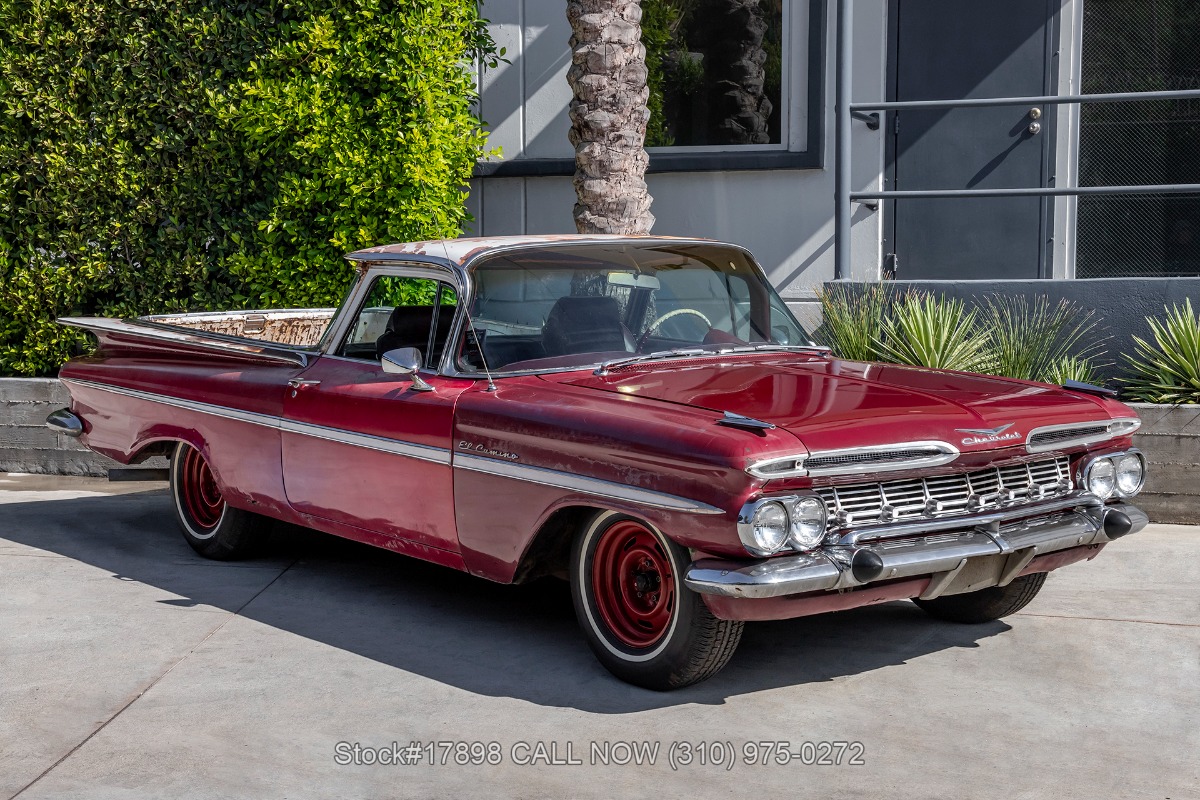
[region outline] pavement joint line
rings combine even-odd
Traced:
[[[1017,616],[1037,617],[1058,619],[1081,620],[1099,621],[1157,625],[1176,627],[1195,628],[1200,628],[1200,624],[1119,618],[1045,614],[1026,612],[1019,612]]]
[[[270,581],[233,612],[229,613],[226,619],[209,631],[201,641],[191,647],[185,654],[126,702],[114,713],[62,756],[12,795],[8,800],[15,800],[45,777],[79,750],[168,675],[236,617],[276,582],[300,560],[297,558],[287,565]]]

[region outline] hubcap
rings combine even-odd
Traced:
[[[674,614],[676,589],[675,578],[670,559],[660,542],[648,528],[634,520],[622,520],[612,525],[602,534],[596,547],[592,569],[592,589],[599,615],[617,640],[628,647],[639,649],[650,647],[660,640],[666,632]]]
[[[207,463],[197,450],[187,446],[183,455],[183,462],[180,468],[180,496],[185,509],[197,526],[206,530],[214,529],[220,521],[225,507],[225,502]]]

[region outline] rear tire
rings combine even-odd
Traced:
[[[579,533],[572,548],[570,578],[573,601],[580,626],[597,659],[613,674],[624,681],[653,690],[663,691],[685,687],[713,676],[728,663],[740,641],[744,623],[718,619],[710,611],[699,594],[684,586],[683,578],[690,561],[687,551],[648,525],[632,517],[611,511],[596,515]]]
[[[954,622],[973,624],[993,621],[1012,614],[1022,609],[1032,601],[1044,584],[1048,573],[1042,572],[1018,577],[1005,587],[991,587],[977,591],[926,600],[914,599],[915,603],[927,613],[936,618]]]
[[[181,441],[176,447],[171,460],[169,475],[171,493],[177,521],[185,539],[196,552],[205,557],[216,560],[234,560],[249,557],[259,551],[267,532],[269,521],[264,517],[232,507],[227,504],[207,462],[197,449]]]

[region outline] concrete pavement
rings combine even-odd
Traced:
[[[565,585],[552,581],[510,588],[331,537],[285,527],[264,559],[231,565],[201,560],[175,529],[164,486],[0,474],[0,798],[61,798],[614,797],[812,797],[1187,798],[1200,795],[1200,527],[1158,526],[1108,547],[1096,561],[1060,570],[1026,612],[979,627],[935,622],[906,602],[821,617],[751,625],[731,666],[708,683],[668,695],[619,684],[596,663],[576,629]],[[338,764],[339,756],[393,747],[412,759],[415,743],[422,761],[405,765]],[[861,742],[861,766],[804,764],[827,753],[820,742]],[[795,756],[785,765],[765,759],[758,743],[782,741]],[[648,747],[642,764],[616,764],[630,752],[616,742]],[[476,751],[440,747],[437,742],[481,742]],[[593,747],[614,760],[597,764]]]

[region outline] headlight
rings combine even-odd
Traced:
[[[776,553],[783,548],[786,543],[789,533],[789,522],[787,510],[781,502],[765,502],[757,508],[753,515],[750,525],[755,546],[761,555],[768,555]]]
[[[1128,453],[1115,459],[1115,484],[1117,492],[1121,495],[1126,497],[1135,495],[1141,491],[1144,482],[1145,470],[1142,458],[1134,453]]]
[[[1093,462],[1088,469],[1086,477],[1086,484],[1088,491],[1103,499],[1108,499],[1113,493],[1115,486],[1115,477],[1116,469],[1112,459],[1108,458],[1100,458]]]
[[[791,539],[797,548],[805,550],[811,549],[821,544],[825,536],[826,522],[826,513],[825,504],[818,497],[800,497],[791,508]]]

